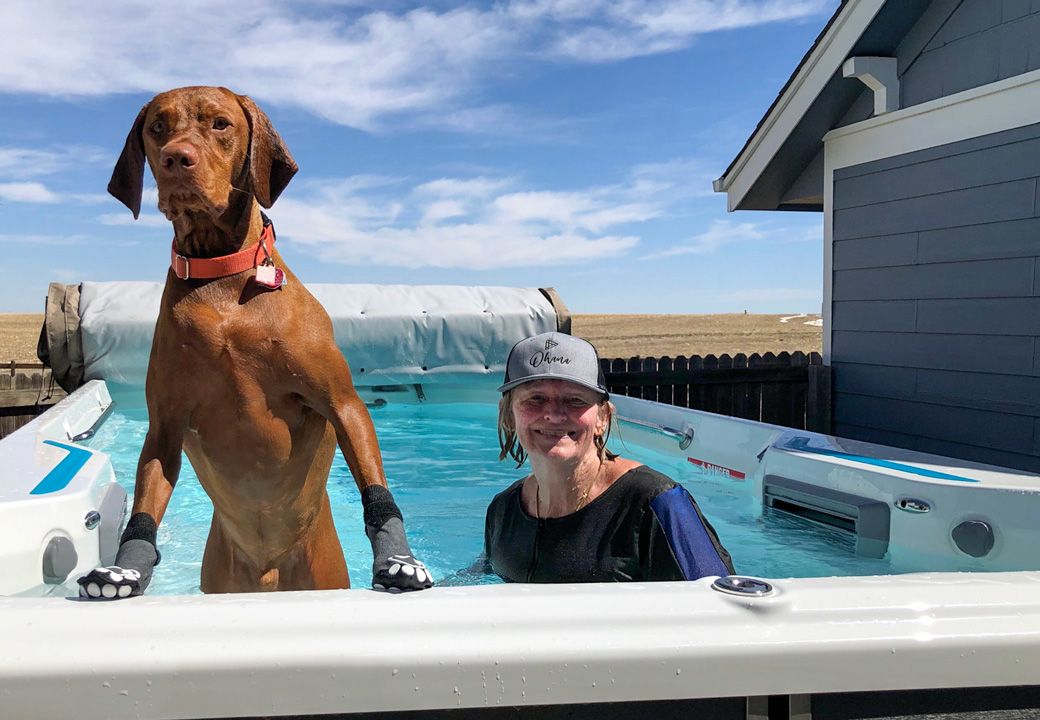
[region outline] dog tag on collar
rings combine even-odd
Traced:
[[[280,289],[285,283],[285,276],[283,271],[273,265],[259,265],[256,269],[255,281],[262,286],[271,289]]]

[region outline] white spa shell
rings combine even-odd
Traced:
[[[880,690],[1040,685],[1040,571],[934,572],[874,577],[769,580],[773,591],[763,597],[741,597],[713,590],[711,577],[688,583],[593,585],[437,587],[417,594],[391,595],[362,590],[177,597],[141,597],[106,604],[43,596],[60,586],[43,579],[41,549],[56,530],[69,535],[79,558],[67,582],[112,551],[119,527],[83,528],[85,513],[101,507],[110,518],[123,510],[106,456],[94,452],[63,490],[48,499],[27,497],[65,452],[46,441],[63,443],[92,425],[108,406],[108,384],[94,379],[40,418],[0,442],[1,594],[0,607],[0,718],[170,718],[299,715],[704,698],[739,698]],[[698,461],[762,498],[769,477],[785,477],[889,507],[889,549],[893,566],[963,567],[970,559],[950,540],[950,528],[966,518],[984,518],[994,530],[995,542],[985,561],[993,568],[1036,567],[1040,484],[1035,476],[636,400],[616,397],[626,440]],[[471,398],[491,399],[514,332],[532,334],[556,326],[552,306],[529,293],[530,309],[461,320],[467,334],[444,328],[424,300],[411,318],[390,317],[398,332],[382,334],[362,321],[336,330],[382,338],[403,336],[425,356],[401,357],[400,370],[371,372],[411,391],[397,394],[364,390],[395,401],[451,399],[453,386],[470,384]],[[91,330],[89,302],[82,320],[98,366],[126,381],[139,372],[126,358],[144,352],[140,329]],[[902,512],[897,503],[906,496],[929,502],[930,513]],[[99,289],[110,321],[116,321],[117,289]]]

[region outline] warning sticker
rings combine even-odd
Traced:
[[[746,477],[745,473],[698,459],[691,457],[687,457],[689,462],[705,470],[708,474],[717,475],[721,475],[736,480],[744,480]]]

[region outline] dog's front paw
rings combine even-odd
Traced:
[[[142,573],[133,569],[125,569],[118,566],[110,566],[97,568],[78,579],[80,598],[109,600],[124,598],[142,594],[143,590],[140,582]]]
[[[432,576],[424,564],[413,556],[397,554],[390,556],[375,567],[372,585],[374,589],[395,592],[421,590],[429,588],[434,584]]]

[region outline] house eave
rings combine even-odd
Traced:
[[[828,84],[840,73],[842,65],[855,48],[857,42],[885,4],[885,0],[846,0],[833,15],[740,152],[723,175],[712,183],[714,191],[727,193],[727,206],[730,211],[741,209],[780,209],[785,188],[775,189],[771,192],[753,192],[764,173],[801,123]],[[806,205],[799,203],[799,209],[805,209]]]

